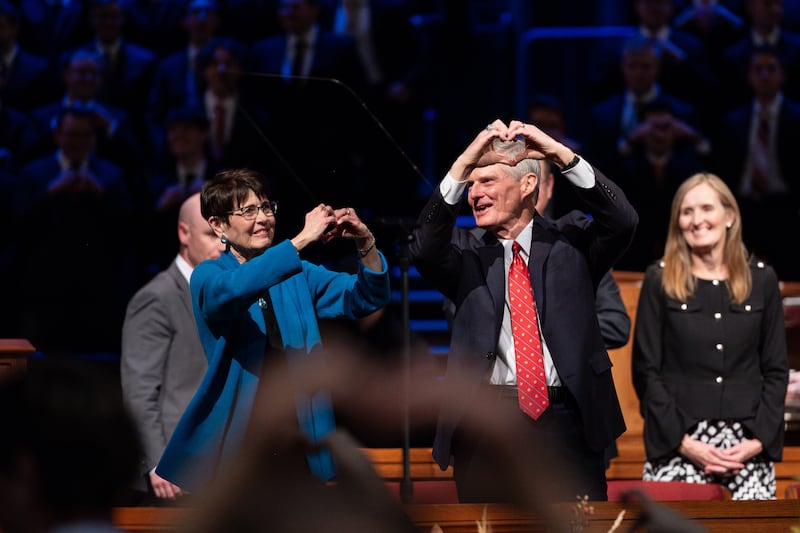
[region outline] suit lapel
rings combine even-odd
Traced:
[[[186,307],[190,315],[193,316],[193,311],[191,299],[191,295],[188,282],[183,276],[174,260],[173,261],[168,268],[168,272],[170,276],[179,288],[181,295],[182,304]]]
[[[504,259],[503,255],[504,249],[497,239],[492,235],[488,233],[483,237],[484,245],[477,250],[485,276],[488,290],[492,298],[494,318],[496,322],[494,331],[500,331],[503,314],[503,308],[505,300],[505,284]]]
[[[544,267],[552,248],[553,242],[542,237],[549,234],[543,223],[544,221],[543,217],[538,216],[534,218],[532,232],[532,237],[528,264],[528,268],[538,312],[542,322],[545,323],[545,313],[546,309],[545,302],[545,290]]]

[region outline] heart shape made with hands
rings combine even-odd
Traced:
[[[501,154],[511,159],[516,159],[519,155],[523,153],[526,147],[526,142],[522,139],[516,139],[508,141],[498,138],[494,138],[492,144],[492,150],[497,153]]]

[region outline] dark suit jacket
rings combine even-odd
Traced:
[[[714,145],[725,148],[717,150],[715,167],[722,178],[726,180],[734,193],[738,195],[739,186],[749,150],[749,135],[752,117],[752,102],[747,103],[725,114],[721,129],[721,137]],[[795,202],[800,198],[800,160],[797,156],[795,140],[800,132],[800,102],[784,97],[777,119],[777,157],[784,179],[789,187],[789,191]]]
[[[134,418],[141,437],[145,453],[141,474],[146,475],[157,463],[177,423],[201,381],[207,367],[207,363],[199,337],[193,313],[189,285],[173,260],[168,268],[158,274],[138,291],[128,303],[122,330],[122,345],[120,373],[123,397]]]
[[[423,72],[423,59],[419,53],[418,39],[414,32],[414,27],[410,19],[411,14],[407,2],[400,0],[373,0],[370,5],[372,36],[376,55],[386,82],[401,81],[413,89],[420,83]]]
[[[725,76],[725,91],[719,95],[723,97],[728,109],[746,102],[751,93],[747,74],[750,57],[756,46],[753,42],[752,37],[749,32],[748,34],[725,49],[723,59],[720,63]],[[781,32],[775,47],[786,77],[785,90],[794,98],[800,97],[800,76],[797,71],[800,66],[800,33],[796,33],[783,28]]]
[[[49,72],[49,64],[47,59],[30,53],[22,48],[18,48],[17,55],[9,68],[5,87],[2,93],[3,102],[7,102],[20,110],[29,111],[38,106],[57,98],[61,89],[61,82]]]
[[[639,217],[617,185],[596,170],[596,184],[591,190],[574,188],[583,210],[594,214],[591,219],[576,210],[555,221],[538,216],[534,218],[529,268],[542,331],[562,382],[576,398],[587,444],[598,453],[609,445],[626,429],[610,370],[612,365],[605,347],[595,313],[595,290],[602,277],[629,245]],[[477,389],[491,372],[503,317],[505,277],[502,244],[489,232],[478,240],[468,229],[455,227],[460,205],[448,205],[437,188],[420,215],[410,248],[411,258],[422,276],[456,304],[446,379],[470,384]],[[452,436],[464,413],[447,408],[440,413],[433,449],[434,457],[443,470],[450,464]]]
[[[19,168],[31,160],[40,137],[40,129],[32,119],[21,111],[8,105],[3,100],[0,104],[0,148],[3,152],[0,163],[6,170]]]
[[[684,303],[667,297],[661,286],[662,266],[656,263],[647,269],[639,297],[632,356],[633,381],[644,420],[644,439],[647,457],[652,460],[676,451],[683,437],[698,421],[706,419],[738,421],[764,445],[763,455],[770,460],[781,460],[784,431],[784,401],[789,374],[781,297],[774,269],[759,262],[750,266],[753,282],[751,294],[742,304],[721,304],[719,294],[707,290],[712,286],[710,281],[701,282],[697,292]],[[724,358],[718,351],[719,342],[724,346]],[[715,317],[715,310],[722,310],[722,318]]]
[[[354,39],[349,36],[339,35],[320,29],[313,50],[313,60],[308,76],[327,78],[334,78],[352,86],[359,87],[363,84],[363,73],[358,60]],[[287,53],[288,37],[285,33],[256,42],[251,49],[249,63],[254,72],[277,74],[281,73],[284,59]]]
[[[249,168],[263,169],[265,153],[269,153],[270,146],[262,139],[263,129],[267,123],[267,115],[261,110],[250,105],[241,94],[234,113],[229,141],[224,144],[220,160],[215,160],[213,155],[214,151],[210,134],[207,141],[206,152],[209,156],[209,162],[219,169],[248,167]],[[208,116],[209,123],[214,125],[213,116]]]
[[[681,183],[694,173],[707,170],[704,164],[691,145],[681,143],[675,145],[665,164],[662,184],[657,183],[655,167],[648,158],[643,147],[639,146],[623,161],[622,173],[619,180],[632,204],[640,215],[640,221],[633,241],[621,260],[616,264],[616,268],[623,270],[644,271],[651,262],[663,255],[667,229],[673,195]]]
[[[674,27],[669,27],[668,45],[678,49],[685,56],[681,60],[666,51],[662,52],[661,69],[658,80],[667,92],[693,105],[698,105],[708,90],[717,90],[718,81],[710,65],[710,60],[702,40],[691,33]],[[591,99],[595,103],[606,99],[625,88],[620,66],[624,45],[616,40],[608,39],[593,47],[592,54],[597,58],[594,72],[589,75],[594,79],[592,86]],[[645,36],[644,31],[636,25],[635,34]]]
[[[153,78],[152,85],[149,91],[146,118],[149,137],[149,147],[154,150],[157,157],[163,157],[164,153],[165,130],[166,126],[165,121],[170,110],[176,107],[198,102],[199,91],[196,77],[190,80],[191,67],[188,54],[188,50],[184,48],[165,57],[158,62]],[[193,92],[190,92],[190,85]]]
[[[161,169],[149,175],[145,181],[145,186],[142,205],[143,220],[141,221],[144,231],[139,232],[138,247],[143,273],[149,275],[167,268],[173,260],[179,245],[178,235],[175,231],[182,199],[173,206],[163,210],[157,210],[157,203],[166,189],[178,183],[178,178],[176,165],[174,161],[169,168]],[[208,181],[212,179],[218,169],[211,161],[206,160],[206,170],[202,181]],[[187,197],[193,191],[186,191]]]
[[[600,166],[615,172],[620,172],[622,160],[617,147],[618,142],[623,134],[621,124],[622,115],[625,104],[625,93],[618,93],[591,107],[591,130],[590,157]],[[656,97],[669,103],[675,116],[695,126],[698,125],[694,106],[667,93],[662,90]]]
[[[20,13],[20,44],[31,52],[41,57],[45,57],[56,62],[59,54],[76,46],[90,37],[89,23],[86,15],[87,11],[86,2],[71,1],[67,3],[44,0],[26,0],[22,2],[17,2]]]
[[[133,291],[131,220],[132,204],[128,188],[121,170],[110,162],[91,156],[87,168],[103,188],[103,195],[83,194],[48,195],[49,183],[62,172],[56,155],[50,154],[27,165],[20,170],[15,193],[15,216],[19,222],[18,229],[20,285],[26,288],[18,304],[24,325],[22,334],[44,353],[93,351],[118,352],[120,332],[125,304]],[[56,269],[51,267],[54,257],[64,258]]]
[[[143,134],[141,127],[144,123],[144,114],[157,62],[157,57],[154,52],[141,46],[122,40],[119,47],[114,63],[103,70],[103,81],[97,99],[105,104],[124,109],[128,112],[131,120],[135,124],[137,134]],[[101,53],[96,42],[92,42],[79,47],[84,50]]]
[[[140,144],[131,125],[130,118],[126,109],[101,104],[95,100],[90,105],[111,120],[116,121],[117,125],[111,134],[102,131],[98,133],[96,151],[99,156],[110,161],[130,174],[144,163]],[[52,135],[55,123],[67,99],[63,98],[33,110],[30,115],[40,128],[40,138],[37,144],[37,153],[42,155],[56,148]]]

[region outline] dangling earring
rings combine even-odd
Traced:
[[[227,245],[228,241],[228,240],[227,236],[223,234],[220,238],[221,243]]]

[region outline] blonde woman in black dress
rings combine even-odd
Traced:
[[[779,283],[773,268],[749,257],[742,241],[742,221],[737,203],[729,187],[716,175],[702,173],[693,175],[680,186],[673,199],[663,260],[647,269],[640,293],[633,342],[633,378],[643,418],[646,455],[643,480],[719,483],[730,489],[733,499],[776,499],[774,461],[781,461],[784,435],[784,404],[789,372]]]

